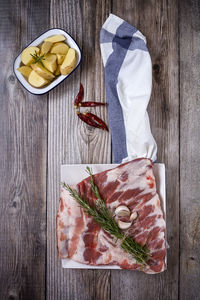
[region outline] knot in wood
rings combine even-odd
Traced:
[[[160,66],[158,64],[154,64],[153,66],[153,70],[156,75],[158,75],[160,71]]]
[[[9,295],[8,300],[15,300],[17,298],[13,295]]]
[[[8,81],[12,84],[16,83],[15,82],[15,76],[14,75],[10,75],[8,78]]]

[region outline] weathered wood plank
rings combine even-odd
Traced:
[[[180,4],[180,201],[180,245],[181,249],[180,254],[180,299],[199,299],[200,295],[200,242],[200,182],[199,178],[200,158],[200,125],[199,121],[200,105],[199,89],[200,67],[200,59],[199,55],[200,43],[200,37],[199,33],[200,25],[200,3],[197,1],[181,1]]]
[[[153,70],[153,84],[152,95],[149,108],[150,120],[153,133],[158,145],[158,162],[165,162],[167,171],[167,180],[166,184],[167,188],[167,227],[168,241],[170,245],[168,252],[168,271],[158,275],[148,275],[131,271],[111,271],[111,299],[120,300],[127,299],[178,299],[178,293],[179,231],[179,126],[179,121],[178,56],[178,6],[177,1],[137,1],[113,1],[113,5],[112,9],[113,13],[123,18],[139,29],[147,38],[148,47],[152,58]]]
[[[1,21],[0,33],[1,37],[0,52],[1,65],[0,72],[0,90],[1,95],[0,100],[0,170],[0,240],[0,299],[45,299],[45,262],[46,240],[46,176],[47,110],[46,96],[38,97],[28,94],[19,84],[13,74],[12,66],[15,57],[26,44],[47,28],[48,24],[48,14],[49,6],[48,1],[1,1],[0,17]]]
[[[153,91],[149,109],[153,132],[158,144],[158,160],[167,163],[167,199],[168,239],[170,246],[168,253],[168,271],[160,275],[150,276],[134,272],[116,271],[109,272],[105,271],[94,271],[62,270],[57,256],[55,242],[55,216],[58,205],[59,193],[60,163],[110,162],[111,155],[110,140],[105,133],[94,130],[78,121],[72,108],[72,103],[81,79],[86,89],[86,99],[104,99],[103,67],[101,61],[99,46],[99,31],[110,10],[110,1],[101,2],[89,1],[59,1],[51,0],[51,26],[59,26],[67,30],[76,38],[84,52],[81,68],[75,72],[73,76],[50,94],[49,111],[48,195],[47,284],[47,299],[106,299],[110,298],[115,299],[178,299],[178,218],[179,167],[178,124],[178,21],[177,2],[158,1],[113,1],[113,12],[137,27],[146,35],[153,63]],[[49,1],[5,1],[1,3],[1,26],[0,31],[3,43],[0,44],[1,73],[0,152],[0,283],[0,291],[1,299],[45,299],[45,237],[46,157],[47,109],[46,96],[39,97],[31,96],[18,84],[13,76],[12,65],[15,56],[23,46],[40,33],[48,28]],[[197,0],[180,1],[180,89],[180,138],[180,173],[181,217],[180,240],[181,244],[180,277],[180,299],[197,299],[199,292],[198,280],[200,276],[199,269],[199,191],[198,173],[199,161],[199,127],[198,123],[199,103],[198,93],[199,61],[198,55],[199,43],[199,4]],[[107,118],[103,108],[97,111],[103,118]],[[112,283],[110,295],[110,279]]]
[[[61,263],[57,256],[55,226],[56,212],[58,208],[60,187],[59,188],[60,174],[60,166],[64,163],[109,163],[111,156],[110,138],[108,134],[98,129],[94,129],[82,123],[77,117],[73,108],[73,102],[78,91],[81,80],[85,89],[85,99],[90,100],[104,100],[103,66],[101,60],[99,41],[99,32],[102,25],[108,14],[110,1],[105,1],[102,6],[100,1],[58,1],[52,0],[50,18],[52,27],[60,27],[68,31],[76,40],[80,46],[83,52],[83,58],[81,66],[76,72],[49,95],[48,141],[48,180],[47,227],[47,299],[109,299],[110,295],[110,272],[101,270],[97,271],[91,270],[62,270]],[[107,114],[105,108],[93,110],[104,119],[107,120]]]

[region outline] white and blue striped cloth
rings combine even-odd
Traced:
[[[137,29],[115,15],[111,14],[103,25],[100,34],[100,43],[103,62],[105,69],[105,75],[106,95],[108,106],[109,126],[111,131],[114,162],[117,163],[128,161],[135,158],[144,157],[150,158],[154,161],[156,160],[157,146],[150,129],[149,118],[146,110],[150,98],[152,85],[152,68],[151,59],[146,44],[146,39]]]

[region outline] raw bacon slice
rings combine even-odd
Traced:
[[[99,189],[100,193],[106,204],[112,212],[120,205],[126,205],[132,212],[136,211],[138,216],[131,226],[128,230],[128,234],[132,236],[135,241],[142,245],[148,244],[150,252],[150,258],[148,261],[148,266],[142,268],[130,254],[121,249],[119,243],[116,243],[112,237],[93,221],[92,217],[85,214],[74,199],[69,194],[66,190],[62,189],[61,193],[59,210],[57,216],[57,233],[58,253],[60,258],[68,258],[81,263],[92,265],[117,265],[125,269],[134,269],[141,270],[147,273],[157,273],[162,272],[165,268],[166,245],[165,238],[166,226],[161,207],[159,197],[156,191],[156,185],[152,167],[154,163],[149,159],[144,158],[137,159],[121,165],[113,169],[99,173],[94,176],[94,180]],[[78,184],[77,187],[82,197],[86,197],[92,205],[96,200],[91,190],[88,177]]]

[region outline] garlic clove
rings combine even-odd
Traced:
[[[129,216],[130,215],[130,211],[128,207],[124,205],[120,205],[122,206],[118,206],[115,210],[115,215],[120,216]]]
[[[118,220],[117,222],[120,229],[126,229],[130,228],[131,224],[133,223],[131,222],[125,222]]]
[[[136,211],[132,213],[130,217],[130,221],[134,221],[137,217],[138,215]]]

